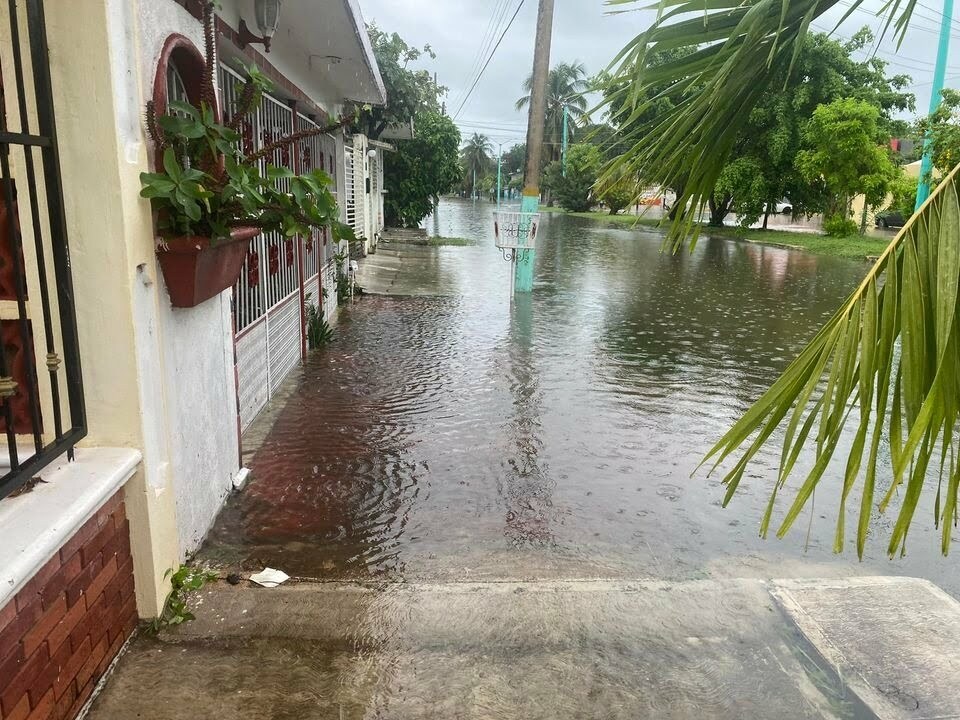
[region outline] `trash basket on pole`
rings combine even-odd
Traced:
[[[505,260],[511,262],[511,299],[514,293],[515,271],[517,261],[526,257],[527,253],[535,248],[540,219],[540,213],[526,213],[515,211],[497,211],[493,213],[494,219],[494,235],[496,248],[500,249]]]

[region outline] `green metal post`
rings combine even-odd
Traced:
[[[941,100],[941,92],[944,86],[945,74],[947,64],[952,21],[953,0],[944,0],[944,4],[939,37],[939,45],[933,80],[933,85],[929,108],[929,114],[933,114],[939,107]],[[924,143],[924,151],[921,166],[915,209],[916,212],[930,195],[930,189],[928,178],[932,170],[932,138],[928,130]]]
[[[567,170],[568,133],[568,125],[569,111],[566,102],[563,107],[563,117],[562,140],[562,144],[561,148],[562,152],[562,174],[566,178]]]
[[[497,186],[497,209],[500,210],[501,200],[502,176],[502,142],[499,146],[498,157]]]

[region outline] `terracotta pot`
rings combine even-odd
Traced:
[[[259,228],[236,228],[231,233],[231,238],[212,244],[209,238],[197,236],[182,236],[168,240],[165,247],[158,249],[157,254],[173,307],[183,308],[194,307],[233,286],[239,277],[249,248],[249,240],[261,233]]]

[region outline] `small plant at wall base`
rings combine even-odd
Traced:
[[[306,317],[308,346],[311,350],[320,348],[326,346],[332,340],[333,334],[333,330],[323,316],[321,307],[310,302],[311,296],[307,295],[305,306]]]
[[[335,261],[336,275],[335,275],[338,304],[342,304],[350,297],[351,293],[349,270],[349,259],[347,255],[343,253],[337,253],[334,257]]]
[[[150,627],[153,632],[158,632],[165,627],[175,626],[196,618],[188,609],[188,599],[191,594],[198,592],[209,582],[215,581],[220,577],[213,571],[199,570],[186,566],[182,566],[175,571],[169,568],[163,577],[171,579],[171,591],[161,616],[152,621]]]
[[[246,241],[260,232],[276,232],[288,237],[308,235],[314,228],[331,227],[334,239],[353,239],[353,232],[339,222],[339,210],[330,188],[332,179],[320,169],[298,175],[289,169],[264,163],[286,149],[312,136],[328,133],[353,122],[353,115],[333,123],[286,135],[254,151],[243,152],[240,130],[260,104],[264,92],[271,90],[271,82],[255,67],[246,68],[247,79],[235,105],[233,116],[226,123],[219,120],[216,97],[213,4],[208,2],[204,9],[206,48],[204,74],[198,103],[169,102],[167,114],[159,114],[153,101],[146,106],[146,126],[161,165],[155,173],[141,173],[141,195],[152,203],[161,240],[158,252],[174,305],[187,307],[195,305],[235,283],[246,255]],[[231,243],[237,246],[230,251],[228,270],[214,262],[196,258]],[[192,272],[194,277],[177,277]],[[218,254],[226,259],[225,249]]]

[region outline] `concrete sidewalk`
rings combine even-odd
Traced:
[[[360,262],[357,282],[367,293],[379,295],[431,297],[456,295],[461,291],[454,279],[446,276],[439,260],[438,248],[414,244],[382,242],[375,254],[369,255]]]
[[[553,720],[563,718],[960,718],[956,681],[960,674],[960,605],[927,581],[902,578],[866,578],[853,581],[700,581],[692,583],[579,581],[518,583],[394,584],[372,587],[343,583],[289,585],[271,590],[219,585],[203,593],[196,609],[198,620],[154,639],[136,642],[92,708],[91,719],[140,718],[144,720],[360,718],[513,718]]]

